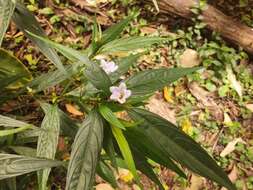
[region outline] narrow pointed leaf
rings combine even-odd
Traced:
[[[137,126],[138,127],[129,128],[124,132],[131,147],[134,147],[136,151],[140,152],[140,153],[154,161],[170,169],[175,172],[180,176],[186,178],[186,176],[182,170],[172,161],[169,155],[165,152],[164,153],[163,147],[156,146],[153,142],[142,133],[142,129]]]
[[[209,155],[201,146],[179,129],[168,121],[155,114],[145,110],[137,108],[134,108],[129,111],[130,116],[135,120],[145,119],[145,122],[139,126],[140,129],[146,137],[152,141],[156,146],[163,148],[166,153],[176,161],[198,174],[208,178],[231,190],[236,190],[235,186],[231,182],[224,171],[223,171]]]
[[[88,190],[92,188],[97,164],[99,155],[102,147],[103,135],[103,124],[101,116],[95,111],[92,111],[87,117],[78,132],[75,138],[72,148],[70,162],[68,168],[66,187],[66,190]]]
[[[137,61],[140,56],[144,54],[140,53],[139,54],[131,55],[123,58],[118,61],[119,64],[117,65],[119,66],[117,70],[110,75],[110,78],[112,82],[113,83],[120,79],[120,77],[124,75],[126,73],[127,73],[130,67],[136,64]]]
[[[29,125],[27,126],[19,127],[14,129],[0,130],[0,137],[2,137],[15,134],[16,133],[18,133],[26,130],[32,127]]]
[[[89,58],[80,52],[71,48],[69,48],[60,44],[53,42],[49,40],[36,35],[31,33],[28,33],[37,39],[49,44],[61,53],[66,57],[72,61],[79,61],[79,62],[87,67],[84,73],[85,75],[94,86],[95,87],[100,90],[102,90],[108,94],[109,92],[109,88],[112,84],[109,77],[99,65],[89,60]]]
[[[121,33],[126,27],[130,22],[131,21],[132,21],[135,16],[136,15],[132,15],[130,16],[129,16],[118,23],[113,25],[114,26],[109,27],[108,29],[104,31],[101,39],[99,43],[101,45],[103,45],[111,41],[116,39],[117,38],[118,38]]]
[[[34,148],[27,147],[23,146],[9,146],[11,147],[7,147],[11,149],[16,153],[20,155],[22,155],[30,157],[35,157],[36,155],[37,150]]]
[[[15,83],[10,84],[8,87],[13,89],[18,88],[27,83],[32,78],[31,74],[28,70],[23,64],[22,62],[5,50],[0,48],[0,81],[2,81],[10,79],[15,79],[17,75],[18,76],[24,76],[21,78],[16,78],[20,80],[14,80]],[[0,83],[0,89],[4,88],[6,85],[6,84]],[[9,82],[6,83],[8,84]]]
[[[78,62],[76,63],[74,63],[71,65],[66,66],[66,72],[64,71],[58,70],[49,72],[38,77],[33,80],[29,83],[26,86],[32,89],[36,92],[39,92],[44,90],[48,88],[56,85],[68,79],[74,75],[80,72],[80,68],[81,64]],[[25,89],[26,88],[22,89],[25,90]],[[67,72],[68,74],[65,73]]]
[[[66,114],[60,109],[57,107],[58,112],[60,120],[60,126],[61,132],[64,136],[68,136],[74,138],[77,132],[79,127],[77,123],[73,120]],[[43,109],[47,111],[45,112],[49,112],[51,108],[51,105],[46,103],[43,104]]]
[[[42,122],[40,135],[39,135],[38,139],[37,152],[37,156],[39,157],[53,159],[55,158],[56,150],[57,150],[58,140],[60,128],[60,122],[58,110],[56,106],[51,106],[50,109],[44,109],[45,113],[45,116]],[[42,190],[46,190],[47,188],[47,182],[50,172],[51,169],[44,169],[43,171],[39,171],[38,173],[39,189]],[[43,105],[42,103],[42,107],[43,109]]]
[[[101,67],[96,63],[92,63],[91,65],[87,66],[86,70],[84,72],[85,76],[93,86],[99,90],[101,90],[107,95],[109,95],[110,91],[109,90],[110,86],[112,86],[112,83],[109,77]]]
[[[29,38],[39,47],[42,52],[59,70],[64,71],[65,71],[62,63],[59,57],[56,53],[49,45],[42,41],[37,39],[33,36],[28,33],[27,31],[28,31],[37,35],[40,36],[46,37],[46,36],[43,30],[40,26],[33,14],[29,12],[29,10],[20,3],[17,3],[16,8],[15,10],[12,18],[15,23],[19,29],[23,31],[26,35]]]
[[[62,164],[61,162],[47,159],[30,157],[23,156],[11,154],[6,154],[0,153],[0,180],[17,176],[22,175],[28,173],[46,168],[54,167],[59,166]]]
[[[140,72],[127,79],[125,82],[128,88],[131,89],[133,96],[143,96],[147,94],[149,94],[161,89],[165,86],[179,79],[180,78],[197,70],[201,68],[197,67],[195,68],[177,68],[169,69],[165,68],[150,70]]]
[[[17,120],[6,116],[0,115],[0,126],[7,127],[15,128],[16,127],[33,126],[30,124],[26,123],[22,121]]]
[[[103,116],[105,120],[109,122],[110,124],[122,129],[125,129],[124,125],[123,125],[115,115],[110,108],[104,105],[100,105],[99,107],[99,111],[102,116]]]
[[[97,170],[96,170],[98,175],[103,179],[112,185],[112,187],[116,188],[117,186],[117,182],[114,175],[113,171],[107,164],[102,161],[100,161],[97,166]]]
[[[157,185],[158,185],[159,189],[160,190],[165,190],[163,186],[158,178],[154,172],[151,165],[147,162],[147,160],[140,152],[136,151],[134,151],[134,157],[137,168],[144,174],[149,178]]]
[[[133,51],[133,50],[146,48],[152,46],[153,44],[157,44],[162,43],[169,40],[168,38],[154,37],[140,36],[136,36],[138,37],[132,37],[117,39],[110,42],[101,47],[98,52],[99,54],[103,54],[119,52],[124,52]]]
[[[105,126],[104,135],[103,144],[103,148],[108,156],[110,161],[111,161],[112,166],[118,171],[118,168],[116,160],[116,154],[113,142],[113,136],[110,126],[105,125],[107,126]]]
[[[128,167],[128,168],[132,173],[137,182],[140,183],[136,168],[131,151],[127,141],[121,129],[117,127],[113,126],[111,126],[112,128],[112,132],[118,144],[119,148],[126,163]]]
[[[15,8],[15,1],[11,0],[0,0],[0,46],[1,46],[3,38],[4,38],[4,35],[9,25],[10,20]]]
[[[27,31],[27,33],[37,40],[49,45],[50,46],[55,49],[71,61],[75,62],[77,61],[81,61],[83,65],[88,65],[92,64],[87,56],[86,56],[82,53],[74,49],[60,44],[52,41],[48,39],[43,36],[38,35],[29,31]]]

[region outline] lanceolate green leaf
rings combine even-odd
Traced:
[[[75,136],[77,132],[79,127],[77,123],[73,120],[66,114],[60,109],[57,107],[58,112],[60,120],[60,125],[61,133],[65,136],[66,136],[70,137],[74,139]],[[43,106],[44,111],[46,112],[50,112],[50,110],[52,107],[50,104],[44,103]]]
[[[126,134],[127,139],[131,147],[134,147],[136,151],[140,152],[144,156],[151,159],[156,162],[170,169],[175,172],[180,176],[186,178],[186,176],[182,170],[171,160],[169,155],[165,152],[164,153],[163,147],[156,146],[153,142],[142,133],[142,129],[137,126],[138,127],[128,128],[127,129],[124,134]]]
[[[130,22],[135,16],[136,15],[130,15],[132,16],[128,16],[127,18],[112,26],[103,32],[103,34],[101,40],[99,41],[99,45],[103,45],[111,41],[116,39],[117,38],[118,38],[121,33]]]
[[[32,78],[31,74],[28,70],[22,63],[22,62],[5,50],[0,48],[0,81],[4,81],[13,78],[11,79],[15,79],[17,75],[18,76],[23,76],[22,78],[18,78],[12,82],[16,82],[9,85],[8,88],[17,88],[23,85],[28,82]],[[0,89],[6,87],[6,84],[0,83]],[[9,83],[8,81],[7,84]]]
[[[137,182],[140,183],[136,168],[131,151],[127,141],[121,129],[117,127],[113,126],[111,126],[112,128],[112,132],[117,142],[123,157],[128,167],[128,168],[132,173]]]
[[[88,190],[92,188],[97,164],[99,155],[102,147],[103,137],[103,124],[101,116],[94,110],[87,117],[76,135],[75,140],[73,144],[71,153],[70,162],[68,168],[66,187],[66,190]]]
[[[1,46],[4,35],[8,27],[10,20],[15,8],[15,1],[13,0],[0,0],[0,46]]]
[[[109,77],[99,66],[99,65],[89,60],[89,58],[80,52],[71,48],[69,48],[67,47],[51,41],[49,40],[33,34],[31,33],[29,33],[29,34],[37,39],[49,44],[50,45],[56,49],[65,56],[72,61],[78,61],[82,64],[86,66],[85,72],[84,73],[85,75],[89,80],[97,89],[102,90],[106,93],[110,92],[109,91],[109,88],[111,85],[112,84]]]
[[[165,68],[150,70],[140,72],[133,76],[129,78],[125,81],[128,88],[131,89],[133,96],[143,96],[151,93],[161,89],[169,83],[171,83],[186,75],[191,73],[201,68],[197,67],[195,68],[177,68],[169,69]]]
[[[87,66],[87,67],[84,73],[87,78],[92,84],[93,86],[99,90],[101,90],[106,94],[108,95],[109,93],[109,89],[111,85],[112,87],[112,83],[109,77],[105,72],[97,63],[93,63],[92,65]]]
[[[133,151],[135,162],[138,170],[139,170],[148,177],[155,183],[158,185],[160,190],[164,190],[164,187],[163,186],[154,172],[151,165],[150,165],[145,157],[139,152],[135,150],[136,151]]]
[[[20,155],[31,157],[35,157],[36,155],[37,150],[34,148],[22,146],[9,146],[8,148],[12,149],[14,152]]]
[[[16,176],[22,175],[28,173],[46,168],[55,167],[61,165],[62,163],[58,161],[51,160],[40,158],[36,158],[23,156],[11,154],[2,154],[1,152],[0,157],[0,180],[13,177]]]
[[[38,139],[37,152],[37,156],[40,157],[54,159],[56,153],[60,128],[60,122],[58,110],[56,106],[51,106],[50,109],[44,109],[45,113],[45,116],[42,122],[40,135],[39,135]],[[42,190],[46,190],[47,188],[47,183],[48,177],[50,173],[50,169],[44,169],[43,171],[39,171],[38,173],[39,189]],[[43,105],[42,103],[42,107],[43,109]]]
[[[46,89],[62,82],[68,79],[79,72],[80,72],[80,66],[81,66],[80,62],[77,62],[67,66],[65,68],[66,72],[61,70],[52,71],[42,75],[34,79],[34,80],[27,84],[27,88],[28,87],[32,89],[36,92],[38,92],[42,91]],[[68,74],[65,73],[67,72]],[[22,89],[25,90],[27,89]]]
[[[30,128],[32,127],[29,125],[26,126],[20,127],[14,129],[0,130],[0,137],[6,136],[21,132]]]
[[[117,182],[114,175],[113,170],[105,163],[106,162],[100,161],[97,166],[97,170],[96,170],[98,175],[103,179],[112,185],[112,187],[116,188],[117,186]]]
[[[31,124],[26,123],[22,121],[17,120],[6,116],[0,115],[0,126],[5,127],[9,127],[13,128],[17,127],[32,126]]]
[[[146,48],[152,46],[150,45],[161,43],[169,40],[168,38],[154,37],[140,36],[136,36],[138,37],[133,37],[123,38],[117,39],[110,42],[101,47],[98,53],[103,54],[109,53],[122,52],[133,51],[133,50]]]
[[[37,45],[45,56],[59,69],[63,71],[64,71],[64,68],[62,63],[60,59],[54,50],[47,44],[31,35],[27,31],[31,32],[39,36],[41,36],[45,37],[44,31],[43,30],[40,26],[33,14],[29,12],[26,7],[19,3],[17,3],[16,8],[15,10],[12,18],[13,20],[20,30],[22,30],[27,36],[29,38]]]
[[[118,172],[118,168],[116,160],[116,154],[113,142],[113,136],[110,126],[106,125],[105,124],[104,131],[103,148],[105,151],[111,162],[111,164]]]
[[[137,61],[140,56],[144,54],[140,53],[139,54],[131,55],[123,58],[118,61],[119,64],[117,65],[119,66],[117,70],[110,75],[110,78],[112,82],[113,83],[120,79],[120,77],[124,75],[126,73],[127,73],[130,67],[136,64]]]
[[[27,31],[27,33],[36,39],[43,42],[43,43],[47,44],[58,51],[59,52],[64,56],[70,60],[74,62],[79,61],[81,61],[83,65],[88,65],[92,64],[87,56],[76,50],[66,46],[60,44],[52,41],[48,39],[43,36],[38,35],[29,31]]]
[[[99,111],[102,116],[103,116],[105,120],[107,120],[110,124],[122,129],[125,129],[124,125],[122,124],[114,114],[110,108],[104,105],[100,105],[99,107]]]
[[[229,179],[225,173],[208,154],[201,146],[171,123],[157,115],[145,110],[137,108],[134,108],[129,111],[130,116],[135,120],[145,119],[145,122],[139,126],[140,130],[146,138],[150,139],[152,143],[159,147],[163,148],[166,153],[176,161],[185,166],[194,172],[198,174],[208,178],[226,187],[231,190],[236,190],[236,189]]]

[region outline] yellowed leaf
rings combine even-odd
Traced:
[[[66,104],[65,106],[67,111],[75,116],[83,116],[84,114],[77,109],[74,105],[70,104]]]
[[[128,182],[132,182],[133,178],[133,177],[132,173],[128,170],[127,169],[119,168],[118,173],[118,175],[119,179],[120,179],[125,182],[128,183]]]
[[[168,87],[164,87],[163,92],[164,98],[167,102],[171,103],[175,102],[173,100],[172,93],[172,89]]]
[[[190,186],[187,188],[185,189],[188,190],[198,190],[203,189],[204,183],[204,178],[196,175],[192,174],[190,182]]]
[[[246,144],[246,142],[241,138],[237,138],[235,139],[227,144],[227,145],[224,149],[220,154],[221,157],[225,157],[226,156],[235,150],[235,145],[236,147],[237,143],[241,143]]]
[[[182,130],[187,134],[190,135],[192,134],[193,130],[192,124],[190,120],[188,119],[190,118],[185,118],[181,123]]]

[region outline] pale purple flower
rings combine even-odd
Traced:
[[[125,83],[122,82],[118,87],[116,86],[114,86],[110,87],[110,92],[112,93],[110,97],[110,99],[118,102],[122,104],[123,104],[127,101],[125,100],[130,97],[132,93],[131,94],[131,90],[128,90]]]
[[[114,64],[116,63],[112,61],[107,61],[103,59],[101,59],[100,62],[100,67],[108,74],[115,72],[118,68],[118,65]]]

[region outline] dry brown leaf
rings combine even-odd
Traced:
[[[252,113],[253,111],[253,104],[246,104],[245,107],[251,111]]]
[[[203,188],[204,184],[204,178],[196,175],[192,174],[190,182],[191,182],[191,183],[190,187],[187,187],[186,190],[199,190]]]
[[[75,106],[70,104],[66,104],[65,106],[67,111],[75,116],[83,116],[84,114],[78,110]]]
[[[235,139],[227,144],[227,145],[224,149],[220,154],[221,157],[225,157],[226,156],[235,150],[235,145],[236,147],[237,143],[241,143],[245,144],[247,143],[243,140],[241,139],[243,138],[237,138]]]
[[[192,95],[205,107],[202,108],[208,108],[211,114],[217,121],[222,122],[224,121],[223,116],[223,112],[221,107],[215,102],[214,98],[211,93],[205,90],[201,87],[195,82],[189,84],[189,89]]]
[[[228,176],[231,181],[231,182],[235,182],[238,178],[238,170],[236,166],[234,165],[232,170],[231,171]],[[224,187],[222,187],[221,190],[228,190]]]
[[[103,183],[102,184],[98,184],[95,188],[97,190],[114,190],[114,188],[112,188],[109,184]]]
[[[192,49],[186,49],[180,57],[179,59],[181,67],[188,68],[200,65],[201,61],[201,59],[199,57],[198,52]]]
[[[157,30],[156,28],[148,27],[143,27],[140,29],[141,33],[146,34],[152,34],[158,31]]]
[[[243,94],[243,89],[239,81],[237,81],[236,77],[231,67],[227,66],[226,68],[227,74],[228,79],[231,84],[231,86],[237,93],[241,98]]]
[[[116,179],[119,179],[126,183],[132,182],[134,176],[132,174],[129,170],[123,168],[119,168],[118,171],[118,175],[116,175]]]
[[[151,97],[147,106],[146,104],[146,108],[152,112],[157,114],[171,122],[171,123],[176,124],[175,110],[174,110],[170,107],[168,103],[167,103],[161,98],[157,96],[159,95],[154,95],[156,96]]]

